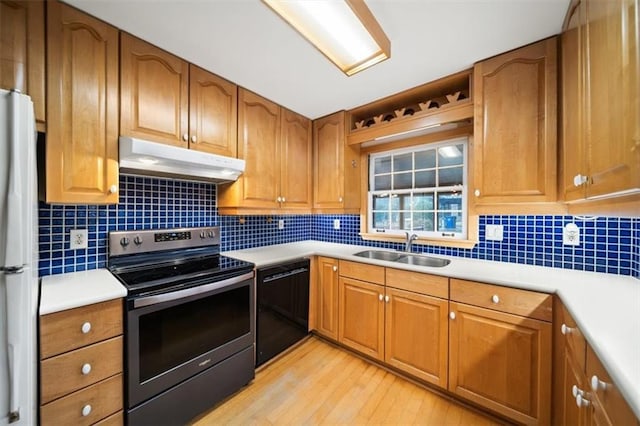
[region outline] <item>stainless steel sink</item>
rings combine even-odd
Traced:
[[[367,250],[353,254],[356,256],[372,259],[390,261],[396,261],[404,254],[400,253],[378,250]]]
[[[443,267],[448,265],[451,261],[447,259],[438,258],[434,257],[417,255],[407,255],[403,256],[394,261],[399,263],[403,263],[413,265],[433,267]]]
[[[451,260],[427,256],[402,253],[403,252],[392,252],[380,250],[367,250],[353,254],[356,256],[372,259],[403,263],[413,265],[433,267],[443,267],[449,265]]]

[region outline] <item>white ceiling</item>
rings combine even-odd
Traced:
[[[343,109],[349,109],[471,67],[474,62],[560,32],[561,25],[570,0],[367,0],[368,5],[391,41],[391,59],[351,77],[346,76],[259,0],[64,0],[69,3],[120,28],[312,119]]]

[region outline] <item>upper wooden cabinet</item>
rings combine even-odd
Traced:
[[[476,206],[490,204],[556,202],[557,197],[556,185],[557,129],[556,95],[557,91],[557,38],[550,38],[534,44],[497,56],[476,64],[474,68],[474,96],[475,108],[474,141],[472,150],[473,166],[473,189]]]
[[[315,211],[319,213],[358,213],[360,209],[360,179],[358,165],[360,161],[358,145],[351,146],[347,145],[345,137],[346,125],[345,111],[336,113],[313,121],[314,199],[313,206]]]
[[[262,213],[309,212],[311,203],[311,176],[309,172],[311,161],[311,124],[309,120],[247,90],[240,89],[238,99],[238,127],[239,131],[238,156],[246,161],[245,172],[236,182],[220,186],[219,208],[221,214],[233,214],[243,212],[258,214]]]
[[[47,132],[46,155],[46,202],[51,203],[68,203],[101,204],[118,202],[118,30],[75,9],[55,1],[47,2]]]
[[[640,90],[639,81],[638,0],[604,1],[581,0],[573,2],[569,10],[562,36],[562,74],[563,119],[562,126],[563,178],[561,186],[566,200],[572,201],[633,193],[640,194]]]
[[[121,134],[222,155],[236,157],[237,135],[237,86],[219,77],[132,36],[123,33],[121,37]]]
[[[38,131],[44,131],[45,115],[45,21],[44,2],[33,0],[20,0],[14,1],[0,0],[0,89],[16,89],[25,94],[29,95],[33,101]]]

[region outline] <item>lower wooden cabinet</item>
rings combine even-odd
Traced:
[[[334,340],[338,340],[338,260],[325,257],[318,257],[317,262],[318,267],[317,288],[316,295],[317,299],[315,304],[311,302],[310,306],[316,306],[316,331],[320,334],[326,337]]]

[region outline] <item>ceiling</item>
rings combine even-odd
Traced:
[[[151,43],[312,119],[343,109],[349,109],[471,67],[474,62],[546,37],[559,33],[569,0],[367,0],[367,4],[391,41],[391,59],[350,77],[346,76],[259,0],[64,0],[71,4]]]

